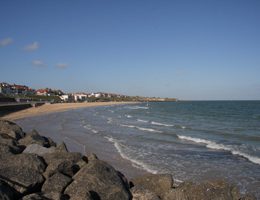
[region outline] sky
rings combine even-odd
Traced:
[[[260,0],[127,0],[43,0],[1,0],[0,5],[0,82],[23,84],[37,89],[48,87],[62,90],[66,92],[110,92],[131,95],[158,97],[174,97],[184,100],[260,100]]]

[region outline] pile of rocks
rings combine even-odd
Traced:
[[[157,175],[150,174],[128,181],[126,177],[107,163],[98,159],[96,155],[92,154],[87,157],[78,153],[68,152],[64,143],[57,145],[49,138],[41,136],[35,130],[30,133],[25,133],[19,126],[12,122],[8,121],[0,120],[0,200],[4,199],[6,200],[17,199],[30,200],[51,199],[58,200],[62,199],[79,200],[126,200],[130,199],[141,200],[181,200],[196,199],[200,200],[213,199],[220,199],[225,200],[240,199],[249,200],[255,198],[247,196],[242,197],[238,190],[224,181],[217,181],[202,183],[198,185],[193,183],[184,183],[174,188],[172,176],[167,174]]]

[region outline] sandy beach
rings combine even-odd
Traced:
[[[57,112],[62,112],[64,111],[76,109],[88,107],[105,106],[115,105],[126,104],[132,104],[136,102],[87,102],[85,103],[68,103],[50,104],[46,104],[38,107],[34,107],[19,111],[8,114],[1,118],[2,119],[11,120],[11,121],[24,118],[42,115],[45,114]]]

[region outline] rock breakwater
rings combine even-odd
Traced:
[[[29,133],[25,133],[18,125],[12,122],[4,120],[0,120],[0,200],[10,200],[14,199],[31,200],[49,199],[58,200],[126,200],[132,199],[137,200],[210,200],[214,199],[227,200],[251,200],[256,199],[252,196],[248,195],[242,195],[235,186],[229,184],[223,180],[208,181],[198,184],[190,182],[186,182],[176,186],[173,181],[172,176],[168,174],[149,174],[129,180],[124,175],[102,160],[99,160],[95,154],[88,155],[88,156],[73,152],[69,152],[64,143],[58,145],[49,138],[42,136],[35,130]]]

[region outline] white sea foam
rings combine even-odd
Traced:
[[[96,130],[94,130],[96,129],[91,129],[91,132],[96,133],[100,132]]]
[[[246,153],[242,152],[238,150],[233,149],[233,148],[222,144],[218,144],[215,142],[208,140],[197,138],[195,138],[187,136],[177,135],[178,137],[179,138],[184,140],[193,141],[193,142],[198,143],[205,144],[207,148],[221,150],[229,151],[234,155],[238,155],[243,157],[247,159],[253,163],[258,164],[260,164],[260,158],[255,156],[252,156]]]
[[[132,116],[130,115],[124,115],[128,118],[132,118]]]
[[[144,131],[153,132],[162,133],[162,131],[157,130],[150,128],[146,128],[132,125],[120,124],[120,126],[125,127],[131,128],[135,128],[139,130]]]
[[[159,172],[153,169],[151,169],[151,167],[144,163],[135,159],[131,158],[124,153],[123,151],[123,147],[127,148],[125,147],[127,146],[121,145],[119,141],[111,137],[105,137],[108,141],[113,143],[118,152],[122,158],[130,161],[134,167],[143,169],[150,173],[156,174]]]
[[[141,106],[132,106],[127,108],[131,109],[149,109],[149,107]]]
[[[108,118],[107,121],[108,124],[111,124],[113,120],[111,119],[113,118]]]
[[[138,122],[148,123],[148,121],[147,120],[137,119]]]
[[[151,124],[161,126],[171,127],[174,126],[174,125],[162,123],[152,121]]]

